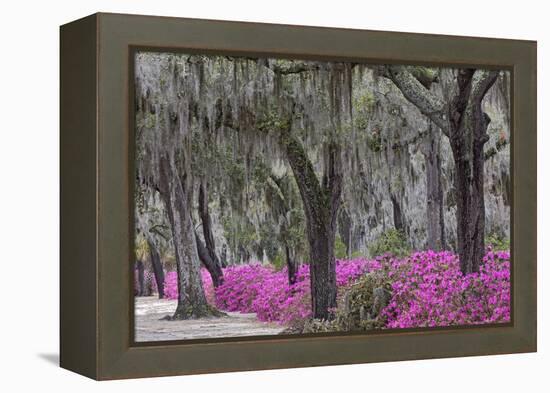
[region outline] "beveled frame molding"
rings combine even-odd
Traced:
[[[387,361],[526,352],[536,351],[536,43],[525,41],[250,23],[98,13],[61,27],[61,366],[95,379],[109,379]],[[130,272],[129,263],[133,246],[132,156],[133,146],[131,81],[133,54],[139,48],[151,50],[220,53],[247,55],[360,61],[374,63],[425,64],[443,66],[475,66],[510,70],[512,74],[512,249],[512,323],[504,325],[431,329],[395,330],[364,334],[253,337],[139,344],[133,343]]]

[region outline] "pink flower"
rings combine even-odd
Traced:
[[[414,252],[405,259],[397,259],[389,255],[370,260],[363,258],[336,261],[336,280],[340,296],[346,287],[368,271],[382,270],[392,284],[392,299],[383,312],[387,319],[386,328],[426,327],[510,322],[510,252],[488,252],[478,273],[462,276],[457,256],[449,252]],[[224,269],[224,283],[214,290],[208,273],[204,268],[201,273],[208,301],[222,310],[256,314],[260,320],[288,325],[311,317],[311,304],[309,272],[309,265],[301,265],[298,270],[296,283],[289,287],[286,269],[275,271],[272,267],[258,264],[232,266]],[[169,272],[166,276],[165,293],[168,298],[177,298],[176,272]]]

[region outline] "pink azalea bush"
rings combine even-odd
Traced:
[[[277,272],[273,267],[257,263],[248,265],[231,266],[224,269],[224,283],[214,290],[210,276],[204,268],[201,272],[207,300],[221,310],[245,313],[256,313],[259,320],[284,324],[291,324],[296,321],[306,319],[311,316],[311,304],[309,274],[309,265],[300,266],[296,275],[296,283],[290,286],[288,284],[288,274],[286,268]],[[336,262],[336,278],[338,287],[343,287],[349,284],[370,269],[379,265],[377,261],[366,260],[362,258],[358,258],[353,260]],[[177,276],[175,272],[169,272],[166,277],[165,284],[165,294],[167,298],[177,299]]]
[[[244,313],[248,313],[255,312],[254,301],[260,296],[262,291],[266,289],[265,284],[271,277],[274,273],[272,268],[258,264],[234,266],[224,269],[224,282],[215,290],[216,306],[227,311],[238,311]]]
[[[436,326],[465,325],[510,322],[510,260],[509,252],[488,252],[484,258],[479,272],[463,275],[460,270],[458,257],[450,252],[439,252],[428,251],[414,253],[409,257],[401,260],[388,258],[388,278],[392,283],[393,295],[389,305],[384,310],[388,328],[432,327]]]
[[[227,311],[255,312],[260,321],[276,322],[284,325],[288,325],[311,317],[311,303],[310,288],[309,265],[301,265],[297,272],[295,284],[289,286],[286,268],[276,272],[272,268],[259,265],[252,265],[252,269],[247,265],[237,267],[226,276],[224,283],[216,291],[216,306]],[[371,265],[378,262],[359,258],[353,260],[336,262],[336,275],[337,287],[343,287],[349,284],[371,269]],[[246,289],[242,291],[238,285],[235,291],[233,281],[235,273],[238,277],[237,282],[246,282]],[[242,275],[248,278],[242,279]],[[239,304],[245,306],[240,308]]]
[[[178,297],[177,274],[175,271],[171,271],[166,274],[165,275],[164,290],[164,294],[166,299],[177,299]]]
[[[388,255],[369,260],[364,258],[336,261],[336,277],[339,297],[345,292],[346,287],[368,272],[377,271],[385,276],[392,287],[392,298],[388,306],[383,310],[387,328],[425,327],[510,322],[510,252],[487,252],[479,273],[461,275],[457,256],[449,252],[415,252],[408,257],[401,259]],[[208,302],[223,310],[244,313],[256,313],[259,320],[289,325],[311,317],[311,307],[309,265],[303,265],[298,269],[296,283],[289,287],[286,269],[278,271],[271,267],[257,263],[248,265],[232,266],[224,269],[224,283],[214,290],[208,271],[202,269],[201,274]],[[166,275],[165,292],[167,298],[177,299],[177,277],[175,272],[170,272]]]

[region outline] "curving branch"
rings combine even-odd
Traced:
[[[290,132],[290,126],[284,128],[281,133],[281,143],[285,150],[288,161],[296,179],[297,184],[304,203],[304,210],[307,217],[311,220],[319,218],[315,211],[319,207],[324,205],[322,198],[324,192],[318,179],[312,164],[308,157],[306,152],[300,141]]]
[[[477,69],[472,78],[472,84],[470,96],[470,100],[474,103],[480,103],[489,89],[495,82],[499,74],[499,71],[493,70],[485,70]]]
[[[444,134],[449,135],[450,124],[448,118],[448,105],[442,100],[430,91],[410,72],[406,66],[394,65],[389,65],[384,68],[383,76],[392,80],[402,93],[405,98],[414,105],[440,128]]]

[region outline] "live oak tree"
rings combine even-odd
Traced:
[[[139,62],[136,71],[136,105],[139,113],[137,132],[138,158],[138,176],[140,183],[156,189],[160,195],[171,227],[178,280],[178,302],[177,307],[171,319],[189,319],[221,314],[217,310],[207,303],[200,274],[200,265],[192,219],[193,175],[191,171],[191,132],[189,118],[189,108],[195,103],[191,92],[195,89],[183,75],[186,65],[180,59],[166,55],[141,54],[137,57],[145,56],[148,61]]]
[[[336,277],[334,248],[336,233],[336,225],[342,187],[342,177],[340,163],[340,151],[337,143],[329,143],[328,150],[328,162],[321,179],[318,179],[302,145],[290,135],[290,128],[282,130],[282,143],[286,150],[287,157],[296,179],[302,198],[306,219],[306,227],[307,237],[310,247],[310,277],[313,317],[320,319],[328,319],[330,315],[330,310],[336,308]]]
[[[423,85],[418,73],[418,67],[391,65],[383,67],[381,74],[390,79],[401,91],[404,97],[414,105],[438,127],[449,140],[452,149],[455,166],[455,191],[457,199],[457,217],[458,253],[463,274],[478,271],[485,251],[484,237],[485,233],[484,170],[484,145],[490,139],[486,131],[491,118],[482,110],[482,99],[498,77],[498,71],[478,69],[458,69],[453,84],[447,88],[452,93],[445,97],[436,95]]]
[[[336,279],[334,247],[342,186],[342,120],[351,110],[350,90],[351,86],[351,66],[347,64],[321,64],[314,62],[281,61],[261,59],[250,64],[249,60],[231,59],[233,72],[233,92],[237,84],[238,70],[244,66],[243,79],[241,83],[257,85],[263,83],[264,88],[260,91],[254,88],[251,101],[246,96],[238,95],[230,110],[226,111],[220,123],[240,133],[251,135],[253,143],[263,145],[276,141],[278,153],[290,166],[299,190],[305,215],[306,235],[309,245],[310,280],[313,318],[326,319],[331,318],[331,310],[336,307]],[[308,143],[310,148],[321,150],[320,160],[315,163],[303,144]],[[256,79],[246,80],[251,67],[255,71]],[[344,103],[342,97],[348,98]]]
[[[343,175],[342,149],[348,146],[345,137],[345,121],[351,117],[352,105],[352,64],[334,63],[325,64],[306,62],[279,62],[268,66],[274,73],[278,96],[287,93],[286,106],[281,117],[274,122],[279,141],[300,192],[306,219],[306,234],[309,245],[310,279],[313,317],[319,319],[331,319],[332,310],[336,308],[336,264],[334,250],[337,228],[338,214],[341,202]],[[306,141],[321,151],[321,170],[317,170],[298,136],[308,132],[319,134],[320,140]],[[284,78],[289,75],[301,81],[301,94],[295,91],[295,85],[291,83],[289,91],[285,91]],[[302,73],[309,73],[307,77]]]

